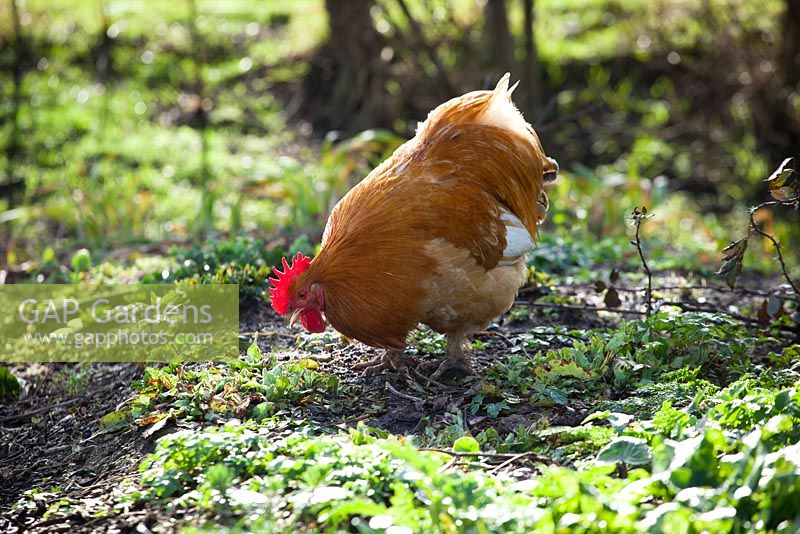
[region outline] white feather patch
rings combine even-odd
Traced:
[[[533,250],[535,244],[531,236],[520,219],[508,211],[503,210],[501,218],[504,222],[506,231],[506,246],[503,252],[503,258],[516,258],[525,254]]]

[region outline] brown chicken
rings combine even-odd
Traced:
[[[491,321],[509,309],[526,277],[526,258],[549,205],[542,183],[556,179],[558,164],[544,153],[539,138],[512,103],[507,73],[493,91],[474,91],[438,106],[418,128],[416,134],[337,203],[326,225],[319,254],[312,260],[299,254],[290,263],[283,259],[284,271],[277,270],[270,289],[273,309],[294,321],[298,316],[304,328],[315,333],[325,329],[325,319],[343,335],[386,350],[379,358],[357,365],[367,373],[385,368],[404,369],[408,363],[403,354],[408,334],[421,323],[447,336],[447,354],[434,376],[454,368],[470,373],[472,364],[464,346],[469,335],[486,328]]]

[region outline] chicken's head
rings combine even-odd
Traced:
[[[311,332],[322,332],[325,328],[325,324],[322,314],[324,310],[324,300],[322,287],[317,283],[305,284],[300,276],[311,264],[311,259],[298,252],[291,260],[291,264],[284,258],[282,259],[283,271],[274,268],[275,277],[269,279],[273,286],[269,288],[273,310],[286,317],[287,322],[290,326],[299,316],[302,327]]]

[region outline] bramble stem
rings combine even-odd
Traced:
[[[648,285],[645,293],[646,309],[645,316],[649,318],[652,312],[652,273],[647,263],[642,247],[642,243],[640,233],[642,223],[653,214],[647,215],[647,207],[642,207],[640,212],[638,207],[633,210],[632,218],[636,227],[635,238],[633,243],[636,247],[643,267],[647,275]]]
[[[798,296],[800,296],[800,288],[790,277],[787,266],[785,262],[780,244],[774,236],[763,230],[756,224],[754,216],[756,212],[765,207],[780,205],[787,206],[795,206],[794,202],[769,201],[758,205],[750,209],[749,215],[750,221],[750,230],[768,239],[773,245],[776,251],[783,275],[789,285]]]

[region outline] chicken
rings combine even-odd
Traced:
[[[402,370],[410,364],[404,355],[407,335],[421,323],[447,336],[446,357],[434,374],[435,378],[454,368],[470,374],[472,361],[464,346],[469,336],[486,328],[492,320],[508,310],[527,275],[527,257],[549,205],[542,185],[557,178],[558,164],[544,153],[538,136],[513,104],[507,73],[492,91],[474,91],[440,105],[418,127],[415,137],[404,144],[337,203],[327,222],[319,254],[312,260],[299,253],[275,273],[270,290],[273,308],[293,323],[298,316],[303,327],[315,333],[325,329],[325,320],[343,335],[384,350],[378,358],[356,366],[368,373],[387,368]]]

